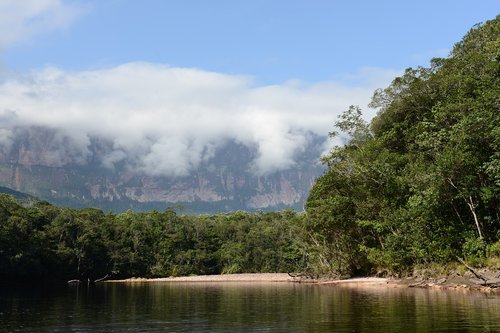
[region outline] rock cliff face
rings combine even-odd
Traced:
[[[162,210],[170,206],[182,205],[185,212],[208,213],[220,211],[293,208],[301,210],[314,179],[324,170],[318,162],[320,153],[319,147],[322,140],[317,138],[311,142],[310,148],[295,159],[301,162],[289,169],[261,175],[255,174],[252,170],[252,162],[256,154],[255,150],[235,142],[228,142],[216,151],[211,159],[203,162],[187,176],[177,177],[152,176],[130,170],[125,166],[116,165],[114,169],[105,167],[94,158],[101,150],[105,149],[105,143],[94,140],[85,155],[75,152],[71,145],[49,130],[43,129],[31,129],[18,135],[8,149],[0,150],[0,185],[37,196],[45,200],[61,205],[73,207],[83,207],[90,206],[113,211],[158,209]]]

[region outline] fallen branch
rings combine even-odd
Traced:
[[[287,273],[288,275],[294,279],[298,279],[300,280],[305,279],[309,279],[313,280],[318,279],[319,275],[308,272],[303,272],[301,273],[294,274],[290,273]]]
[[[100,282],[105,280],[109,278],[110,276],[109,274],[105,274],[107,275],[99,279],[94,280],[94,283]]]
[[[424,284],[428,283],[424,280],[414,283],[408,285],[408,287],[412,288],[417,287],[422,287],[426,285]]]
[[[486,282],[489,280],[486,278],[478,272],[475,269],[468,265],[467,264],[464,260],[459,257],[456,258],[469,270],[479,279],[485,282]]]
[[[483,283],[482,285],[487,287],[494,288],[500,288],[500,280],[495,280],[497,281],[492,281]]]

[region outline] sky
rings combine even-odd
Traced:
[[[57,133],[52,140],[45,162],[51,165],[84,164],[92,159],[91,140],[97,137],[108,143],[109,148],[101,158],[101,165],[110,168],[123,161],[133,170],[156,176],[184,176],[212,157],[215,150],[231,140],[256,148],[258,153],[253,165],[255,172],[264,173],[293,167],[300,152],[307,149],[313,135],[326,136],[332,129],[337,116],[352,104],[361,106],[367,121],[377,113],[366,106],[375,89],[385,87],[407,67],[427,66],[432,57],[446,57],[452,48],[474,24],[494,18],[499,12],[499,0],[412,1],[258,0],[246,1],[208,0],[0,0],[0,153],[8,154],[16,137],[25,129],[35,126],[50,128]]]

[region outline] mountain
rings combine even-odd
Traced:
[[[8,149],[0,149],[0,186],[6,187],[27,193],[56,204],[69,207],[96,207],[106,211],[120,212],[130,209],[138,211],[154,209],[161,210],[173,206],[182,206],[181,212],[192,213],[209,213],[223,211],[246,210],[269,210],[289,208],[301,210],[314,180],[323,172],[323,167],[318,163],[324,139],[312,135],[308,148],[296,154],[295,160],[300,161],[288,169],[264,174],[255,173],[252,162],[256,159],[257,150],[237,142],[229,140],[215,150],[208,159],[204,160],[188,174],[180,176],[156,176],[134,170],[124,163],[117,163],[112,167],[104,166],[100,157],[109,147],[109,143],[97,138],[91,138],[87,155],[84,161],[75,157],[70,145],[66,144],[55,131],[46,128],[33,127],[26,129],[18,130]]]

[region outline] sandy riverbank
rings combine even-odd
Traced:
[[[304,279],[293,277],[286,273],[247,273],[243,274],[202,275],[194,276],[169,277],[161,278],[153,278],[149,279],[143,278],[133,278],[118,280],[108,280],[103,282],[110,283],[140,283],[163,282],[235,282],[258,283],[306,283],[330,286],[348,287],[352,288],[365,287],[407,288],[428,288],[452,290],[475,290],[500,293],[500,288],[493,288],[487,287],[474,283],[472,279],[464,277],[457,278],[427,279],[411,278],[395,279],[389,278],[367,277],[336,280],[320,280]]]
[[[141,278],[132,278],[120,280],[109,280],[105,282],[125,282],[129,283],[140,282],[293,282],[293,278],[286,273],[247,273],[243,274],[233,274],[211,275],[184,276],[176,277],[154,278],[149,279]]]
[[[368,277],[339,280],[316,280],[293,277],[286,273],[246,273],[244,274],[203,275],[195,276],[167,277],[163,278],[153,278],[149,279],[143,278],[132,278],[120,280],[109,280],[105,282],[118,283],[159,282],[254,282],[281,283],[285,282],[302,283],[309,283],[325,285],[347,285],[351,286],[360,285],[368,286],[381,285],[386,285],[393,280],[385,278]]]

